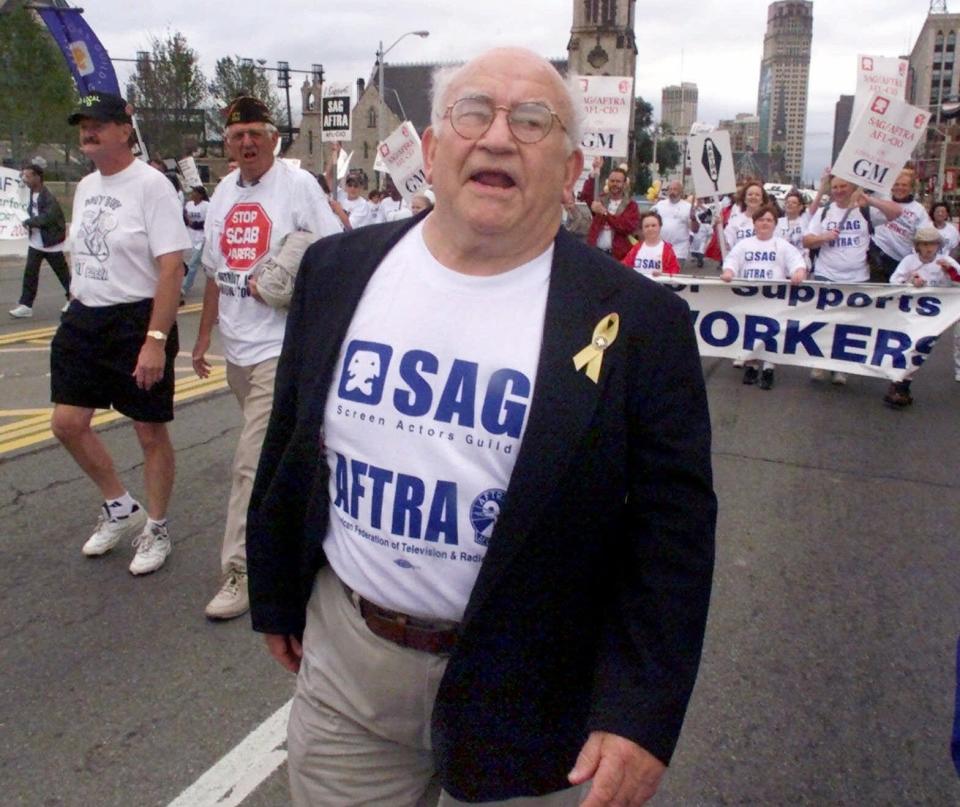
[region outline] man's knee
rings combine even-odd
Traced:
[[[165,423],[161,423],[141,422],[135,421],[134,426],[138,439],[143,450],[146,453],[162,450],[170,445],[169,435]]]
[[[67,443],[77,439],[90,431],[90,424],[92,416],[92,410],[72,406],[56,405],[51,418],[51,430],[56,438],[62,443]]]

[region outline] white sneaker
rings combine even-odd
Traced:
[[[69,299],[63,306],[60,310],[62,314],[63,313],[64,313],[69,309],[71,302]]]
[[[134,510],[126,517],[112,517],[105,502],[94,532],[82,547],[83,554],[89,557],[100,556],[111,550],[120,540],[140,533],[146,524],[147,516],[142,507],[136,505]]]
[[[249,610],[249,600],[246,570],[231,568],[226,574],[220,589],[214,597],[207,605],[205,609],[205,615],[211,619],[226,620],[240,616]]]
[[[9,311],[9,315],[15,318],[30,318],[33,314],[32,307],[21,304],[18,304],[17,306]]]
[[[732,365],[735,368],[743,368],[744,366],[744,360],[742,359],[737,359],[733,360]]]
[[[957,382],[960,382],[960,371],[957,371],[955,374],[954,380]]]
[[[811,370],[810,379],[816,381],[822,381],[826,380],[829,376],[829,372],[827,370],[816,368]]]
[[[847,385],[847,375],[843,373],[839,372],[833,372],[832,377],[832,383],[835,385]]]
[[[142,533],[134,539],[132,544],[136,549],[136,553],[129,567],[129,571],[136,576],[151,573],[159,569],[164,563],[172,548],[166,526],[149,525],[144,528]]]

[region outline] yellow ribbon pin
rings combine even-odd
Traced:
[[[611,313],[603,318],[596,326],[593,332],[591,343],[573,357],[574,366],[578,372],[586,365],[586,374],[594,383],[598,383],[602,362],[603,352],[612,345],[617,336],[619,328],[619,314]]]

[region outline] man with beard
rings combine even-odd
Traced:
[[[683,186],[679,180],[672,180],[668,186],[667,197],[656,203],[652,209],[660,215],[663,222],[661,234],[662,239],[671,245],[682,269],[690,253],[690,234],[698,232],[700,225],[696,212],[690,202],[682,198]]]
[[[587,204],[593,215],[592,221],[587,235],[587,243],[614,257],[618,260],[622,260],[632,246],[629,237],[639,228],[639,210],[635,201],[627,196],[625,192],[627,181],[626,174],[621,168],[613,168],[607,178],[607,192],[595,197],[595,185],[602,163],[602,158],[596,157],[593,162],[592,171],[586,181],[580,194],[580,200]]]

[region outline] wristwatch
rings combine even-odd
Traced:
[[[147,337],[154,339],[158,341],[162,342],[166,341],[167,337],[165,333],[159,330],[149,330],[146,334]]]

